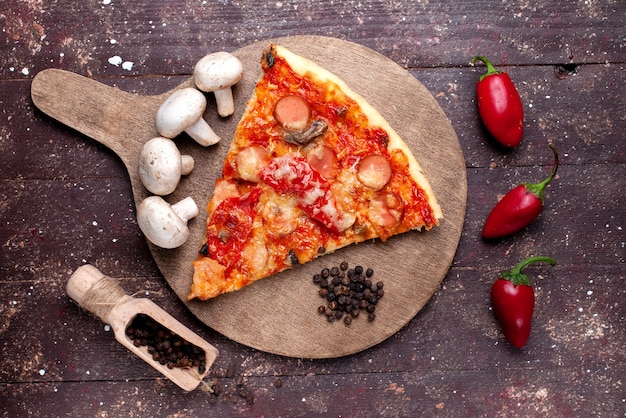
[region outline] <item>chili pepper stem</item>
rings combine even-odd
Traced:
[[[480,56],[476,56],[471,60],[470,64],[474,65],[478,60],[482,61],[487,67],[487,73],[481,75],[480,79],[481,81],[487,76],[500,73],[486,57],[482,56],[478,55]]]
[[[514,285],[520,285],[522,284],[529,285],[529,280],[527,276],[521,273],[524,268],[531,264],[539,262],[546,262],[552,265],[556,265],[556,260],[553,258],[545,256],[532,256],[534,257],[529,257],[521,261],[511,270],[502,274],[501,277],[511,281]]]
[[[554,155],[554,161],[551,173],[546,179],[539,183],[525,184],[524,185],[526,188],[528,193],[531,193],[538,197],[543,202],[543,191],[546,186],[553,180],[556,174],[558,168],[559,162],[558,153],[554,144],[550,143],[549,145]]]

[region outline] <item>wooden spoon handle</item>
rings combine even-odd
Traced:
[[[124,290],[114,281],[105,275],[92,265],[87,264],[78,268],[70,277],[66,285],[67,294],[81,306],[93,313],[105,322],[108,322],[108,316],[113,309],[120,304],[132,298],[126,294]]]

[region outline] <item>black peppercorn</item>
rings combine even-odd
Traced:
[[[320,287],[319,295],[326,300],[327,304],[318,307],[318,313],[326,315],[328,322],[334,322],[342,318],[345,325],[350,325],[353,319],[359,318],[359,310],[365,310],[368,314],[368,321],[373,321],[375,317],[374,312],[378,301],[383,295],[382,282],[373,283],[370,279],[374,274],[374,270],[370,268],[365,269],[359,264],[352,270],[346,261],[342,261],[338,267],[324,268],[313,276],[313,282]]]
[[[151,354],[153,360],[171,369],[176,368],[185,368],[190,366],[197,367],[200,374],[206,373],[206,363],[204,350],[190,343],[168,329],[147,315],[140,314],[135,317],[131,323],[126,329],[126,334],[136,347],[146,346],[149,354]]]

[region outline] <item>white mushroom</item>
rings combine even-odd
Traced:
[[[172,140],[161,137],[155,137],[145,143],[140,153],[139,160],[139,176],[145,188],[149,191],[154,194],[163,196],[172,193],[177,187],[182,175],[188,175],[193,169],[194,165],[194,161],[192,157],[188,155],[181,155],[176,145]]]
[[[190,235],[187,225],[188,220],[198,215],[199,211],[197,205],[191,197],[188,197],[175,204],[170,206],[165,200],[158,196],[150,196],[142,201],[137,208],[137,221],[141,230],[149,241],[162,248],[170,249],[179,247],[186,242]]]
[[[207,55],[197,62],[194,69],[193,79],[198,89],[207,92],[213,92],[215,96],[218,114],[223,117],[229,116],[234,113],[234,105],[231,87],[242,79],[243,72],[243,66],[239,59],[233,55],[227,52],[222,51]]]
[[[197,142],[204,146],[211,145],[217,143],[220,139],[202,117],[207,105],[206,98],[203,93],[192,87],[188,87],[176,91],[166,99],[157,112],[156,117],[156,128],[161,136],[171,139],[177,136],[184,131]]]

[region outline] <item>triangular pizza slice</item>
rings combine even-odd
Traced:
[[[188,298],[206,300],[227,292],[237,290],[251,283],[351,244],[379,237],[383,241],[394,235],[415,229],[429,229],[438,224],[442,213],[429,183],[407,145],[377,111],[334,74],[280,46],[272,44],[262,53],[261,64],[263,73],[237,127],[223,166],[222,177],[217,180],[213,196],[207,206],[208,213],[205,241],[195,262],[193,281]]]

